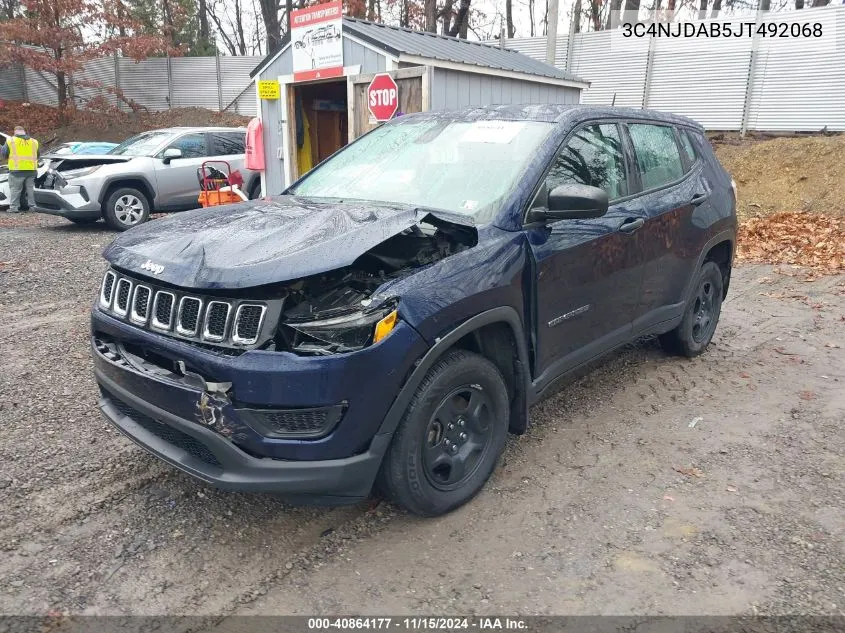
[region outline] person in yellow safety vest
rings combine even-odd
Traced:
[[[0,149],[0,158],[8,159],[10,198],[9,213],[17,213],[22,211],[20,204],[22,192],[26,191],[28,208],[32,209],[35,205],[34,194],[34,184],[37,171],[37,165],[39,150],[39,144],[37,140],[27,135],[25,129],[21,126],[15,126],[14,137],[9,137],[4,145]]]

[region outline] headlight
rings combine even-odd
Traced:
[[[103,166],[101,165],[97,165],[95,166],[77,169],[73,169],[61,172],[61,174],[65,180],[69,180],[75,178],[83,177],[95,172]]]
[[[397,311],[393,305],[366,313],[362,311],[328,319],[305,322],[289,322],[285,325],[297,332],[291,344],[294,351],[321,354],[354,351],[362,348],[371,343],[376,343],[388,336],[398,321]]]

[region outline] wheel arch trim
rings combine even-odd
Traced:
[[[528,352],[524,334],[524,327],[517,311],[511,306],[500,306],[470,317],[447,334],[437,339],[432,347],[423,355],[395,398],[376,435],[393,434],[397,427],[414,394],[428,372],[438,359],[444,355],[458,341],[466,335],[487,325],[498,323],[504,323],[510,327],[515,340],[517,351],[517,360],[522,368],[522,394],[515,394],[514,402],[519,404],[520,411],[524,416],[524,420],[513,421],[513,411],[510,427],[524,430],[527,425],[528,396],[531,383],[530,378]]]
[[[684,305],[689,301],[695,280],[698,273],[705,261],[708,253],[718,244],[726,241],[730,243],[731,247],[731,265],[736,256],[736,250],[737,236],[735,230],[727,230],[718,233],[709,240],[707,242],[701,250],[696,265],[690,272],[682,297]]]
[[[147,177],[140,174],[136,174],[126,175],[122,174],[107,178],[102,184],[98,198],[98,204],[103,205],[109,192],[115,187],[133,187],[137,181],[143,184],[147,190],[141,192],[148,197],[148,201],[151,207],[150,211],[152,212],[157,194],[156,188],[151,183]]]

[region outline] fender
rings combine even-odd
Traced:
[[[444,336],[438,339],[419,361],[397,396],[384,419],[376,437],[383,435],[392,435],[396,429],[414,394],[427,373],[439,358],[464,336],[484,326],[496,323],[505,323],[511,327],[517,346],[518,379],[522,384],[522,393],[516,395],[511,413],[511,428],[515,428],[519,431],[524,431],[527,425],[528,411],[528,390],[530,386],[528,355],[523,324],[516,310],[509,306],[500,306],[471,317]]]
[[[728,230],[720,232],[710,239],[701,250],[696,265],[692,269],[684,289],[683,298],[683,304],[685,307],[692,291],[692,286],[697,274],[704,262],[707,253],[717,244],[725,241],[729,241],[731,245],[731,263],[732,265],[736,252],[736,227],[732,230]]]
[[[105,199],[106,193],[113,184],[120,183],[129,180],[135,180],[142,181],[152,195],[150,200],[150,204],[154,209],[154,203],[157,198],[157,190],[146,176],[140,173],[132,173],[130,174],[121,174],[108,177],[102,184],[98,197],[98,203],[102,205]]]

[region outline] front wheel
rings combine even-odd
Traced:
[[[418,388],[402,419],[389,447],[379,474],[377,485],[388,499],[421,516],[438,516],[456,508],[473,498],[489,478],[504,447],[508,429],[509,413],[509,399],[505,382],[495,365],[480,355],[463,350],[456,350],[448,353],[433,366]]]
[[[661,344],[668,352],[690,357],[697,356],[705,350],[711,341],[716,329],[720,315],[723,298],[723,279],[721,270],[715,262],[704,262],[695,280],[693,287],[693,293],[687,304],[682,321],[675,329],[659,337]]]
[[[121,187],[111,193],[104,204],[103,213],[105,220],[110,227],[119,231],[124,231],[146,221],[150,214],[150,204],[146,196],[139,190],[127,187]]]

